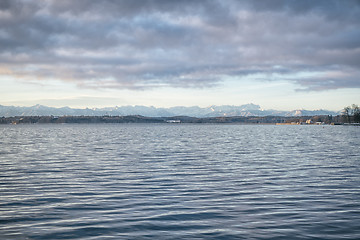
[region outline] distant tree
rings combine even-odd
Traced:
[[[352,107],[348,106],[344,108],[343,111],[344,114],[343,114],[346,119],[347,122],[350,123],[350,112],[351,108]]]
[[[360,109],[358,105],[352,104],[352,113],[354,120],[355,123],[360,123]]]
[[[329,124],[332,122],[333,118],[333,116],[332,115],[328,115],[327,122]]]
[[[360,109],[358,105],[354,104],[350,105],[352,106],[348,106],[343,109],[343,115],[346,119],[348,123],[351,123],[351,119],[352,121],[352,118],[355,123],[359,123],[360,121]]]

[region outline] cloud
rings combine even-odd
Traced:
[[[186,0],[176,1],[155,0],[131,1],[114,1],[110,0],[94,1],[87,0],[71,1],[54,1],[9,0],[0,2],[0,56],[1,68],[19,78],[38,79],[56,79],[74,82],[82,87],[143,89],[167,86],[188,88],[216,86],[230,77],[238,77],[239,81],[245,77],[254,78],[259,74],[268,74],[273,81],[286,79],[300,85],[301,90],[319,90],[360,87],[357,77],[360,70],[360,23],[358,19],[360,12],[360,5],[358,1],[277,1],[190,1]],[[290,78],[290,74],[299,75],[309,72],[320,73],[314,78]],[[340,74],[332,75],[334,67]]]
[[[351,68],[335,68],[325,71],[317,73],[312,76],[300,78],[296,79],[297,83],[303,88],[296,90],[301,91],[306,91],[313,90],[318,91],[335,89],[342,88],[345,86],[349,88],[360,88],[360,82],[358,77],[360,73],[360,70],[354,70]]]

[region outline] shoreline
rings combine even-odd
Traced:
[[[360,123],[348,123],[343,115],[334,116],[324,115],[291,117],[269,116],[262,117],[256,116],[251,116],[213,117],[201,118],[184,116],[162,117],[148,117],[139,115],[121,116],[110,116],[106,115],[104,116],[24,116],[4,117],[0,117],[0,124],[11,124],[15,125],[20,124],[65,124],[69,123],[82,124],[97,124],[102,123],[106,124],[111,123],[145,123],[172,124],[172,125],[188,123],[201,124],[232,124],[255,125],[357,125]]]

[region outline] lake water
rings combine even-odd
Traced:
[[[61,125],[0,125],[0,239],[360,239],[360,127],[348,126],[295,126],[249,125],[125,124]]]

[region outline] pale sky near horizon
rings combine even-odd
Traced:
[[[191,1],[187,0],[169,1],[164,0],[114,1],[107,0],[95,1],[89,0],[65,1],[0,0],[0,105],[29,106],[39,104],[55,107],[69,106],[78,108],[138,105],[162,107],[183,106],[238,105],[250,103],[258,104],[265,109],[289,110],[300,109],[314,110],[318,109],[339,110],[350,104],[360,104],[360,2],[355,0],[298,1],[286,0],[253,1],[211,0]]]

